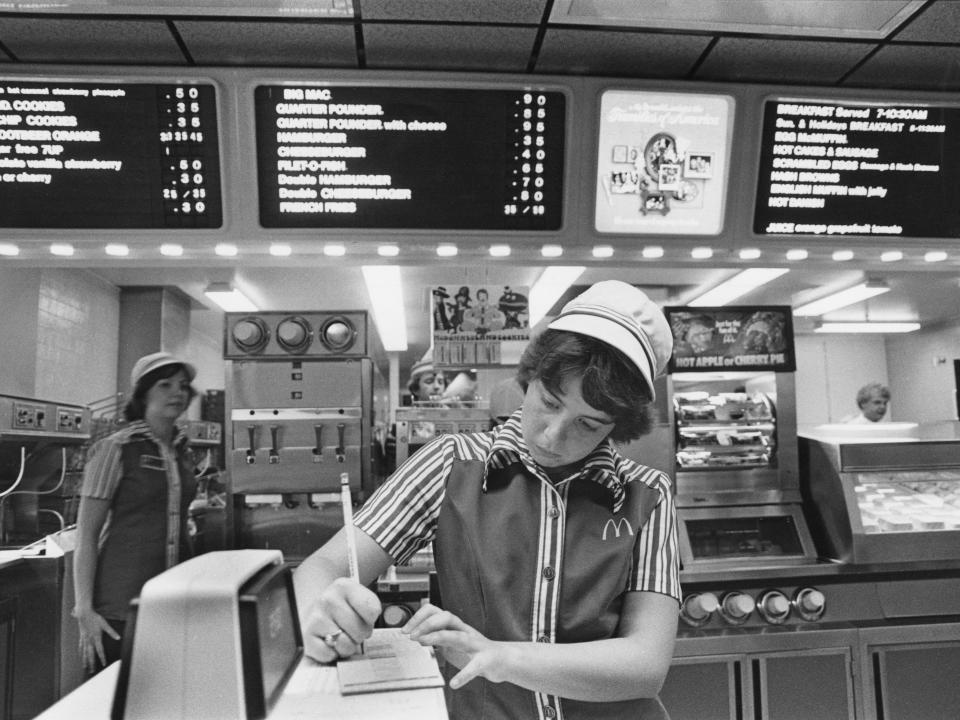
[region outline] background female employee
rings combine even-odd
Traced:
[[[130,600],[138,595],[144,582],[185,558],[189,545],[186,513],[197,491],[192,462],[187,451],[187,435],[175,424],[197,393],[191,385],[196,372],[192,365],[160,351],[138,359],[131,373],[131,396],[123,412],[129,424],[93,446],[85,468],[77,521],[77,542],[74,571],[75,587],[75,616],[79,622],[80,650],[86,670],[92,674],[120,657],[120,642]]]
[[[611,442],[633,440],[651,428],[647,408],[654,395],[653,378],[663,370],[673,349],[671,331],[659,308],[637,289],[617,281],[600,282],[566,305],[560,315],[526,349],[517,374],[525,393],[522,408],[501,426],[487,433],[448,435],[435,439],[403,465],[358,513],[355,520],[362,583],[370,583],[393,562],[402,562],[433,540],[443,610],[430,605],[421,608],[403,629],[418,641],[441,648],[448,663],[450,715],[458,720],[554,717],[576,720],[664,716],[657,696],[671,661],[680,598],[675,507],[669,477],[621,456]],[[359,642],[369,636],[381,606],[375,594],[350,579],[343,531],[299,566],[295,578],[307,653],[324,662],[355,653]]]

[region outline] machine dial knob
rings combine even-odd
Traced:
[[[721,614],[728,623],[738,625],[746,622],[750,615],[756,607],[754,599],[751,596],[739,591],[735,591],[726,594],[721,601],[720,610]]]
[[[411,618],[413,613],[406,605],[400,604],[387,604],[382,611],[382,619],[384,626],[391,628],[401,627]]]
[[[262,319],[255,317],[246,317],[236,321],[231,330],[231,336],[236,346],[242,351],[251,353],[260,351],[267,343],[269,339],[269,330]]]
[[[826,599],[823,593],[813,588],[806,587],[798,590],[794,597],[793,604],[800,616],[807,621],[814,621],[820,619],[824,613],[825,609]]]
[[[286,350],[293,352],[302,352],[308,348],[312,339],[310,324],[303,318],[299,317],[289,317],[282,320],[277,327],[277,342]]]
[[[343,352],[350,349],[354,342],[357,332],[351,322],[346,317],[336,316],[327,320],[321,327],[318,333],[319,338],[326,348],[334,352]]]
[[[791,604],[789,599],[779,590],[771,590],[762,594],[758,600],[757,605],[758,612],[768,623],[775,624],[782,624],[789,616],[791,609]]]
[[[715,594],[708,592],[703,593],[694,593],[687,596],[684,600],[681,609],[681,618],[688,624],[695,627],[705,624],[710,618],[719,608],[719,601]]]

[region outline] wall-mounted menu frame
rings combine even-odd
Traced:
[[[214,83],[203,81],[116,82],[87,77],[80,79],[22,78],[0,78],[0,227],[78,229],[209,229],[223,226],[217,95]]]
[[[791,372],[796,370],[796,359],[791,308],[787,306],[664,307],[664,312],[674,337],[674,350],[668,365],[668,372],[766,371]]]
[[[567,95],[562,89],[539,89],[521,86],[488,88],[390,84],[288,84],[256,85],[254,91],[260,224],[267,228],[390,229],[520,231],[556,231],[563,226]]]
[[[783,96],[764,99],[753,231],[759,235],[803,235],[950,238],[960,237],[960,106],[892,100],[794,98]]]
[[[595,213],[595,230],[606,233],[651,234],[715,235],[722,230],[727,190],[728,162],[733,130],[735,103],[730,95],[610,89],[601,92],[599,113]]]

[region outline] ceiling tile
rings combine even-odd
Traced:
[[[364,20],[373,19],[497,23],[540,23],[547,0],[360,0],[361,16]]]
[[[10,17],[0,17],[0,40],[20,62],[104,63],[110,62],[124,64],[183,64],[185,59],[169,30],[162,20],[137,20],[83,19]]]
[[[536,37],[536,28],[493,26],[465,26],[364,23],[363,32],[367,68],[408,68],[450,70],[486,70],[508,72],[525,72]]]
[[[921,14],[908,24],[906,28],[893,38],[898,42],[935,42],[956,43],[960,37],[960,2],[941,0],[925,8]]]
[[[543,73],[565,73],[639,77],[685,77],[711,39],[705,36],[632,32],[577,30],[552,27],[546,32],[536,66],[536,71]]]
[[[846,72],[875,47],[873,43],[783,40],[731,37],[724,37],[719,40],[695,74],[696,79],[719,81],[753,81],[833,83],[841,79]]]
[[[844,82],[845,86],[879,87],[924,90],[960,90],[960,48],[936,46],[899,46],[895,44],[882,48]]]
[[[198,64],[324,66],[357,68],[358,64],[354,27],[352,23],[312,23],[259,21],[253,22],[177,21],[175,25],[194,61]]]

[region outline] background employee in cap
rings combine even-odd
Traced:
[[[646,408],[654,396],[653,379],[664,370],[672,351],[672,335],[661,310],[638,289],[614,280],[594,285],[570,303],[526,349],[517,371],[524,403],[505,423],[485,433],[443,435],[425,446],[398,469],[355,516],[361,583],[372,583],[392,562],[402,563],[433,541],[442,607],[424,605],[402,629],[417,641],[440,648],[447,665],[449,715],[458,720],[500,720],[508,718],[627,719],[666,717],[657,696],[671,662],[680,598],[676,514],[671,483],[665,474],[622,457],[613,443],[637,438],[652,427]],[[307,653],[322,662],[353,654],[370,633],[381,608],[375,593],[348,578],[347,543],[342,531],[297,568],[295,581]]]
[[[93,445],[86,461],[77,520],[77,542],[74,567],[75,603],[73,613],[79,623],[80,649],[86,671],[93,674],[120,657],[120,643],[130,600],[139,595],[142,585],[149,579],[184,559],[188,554],[187,512],[196,492],[194,469],[187,450],[187,435],[175,424],[197,393],[191,384],[196,374],[194,366],[161,351],[139,358],[131,372],[131,392],[123,413],[129,424]]]

